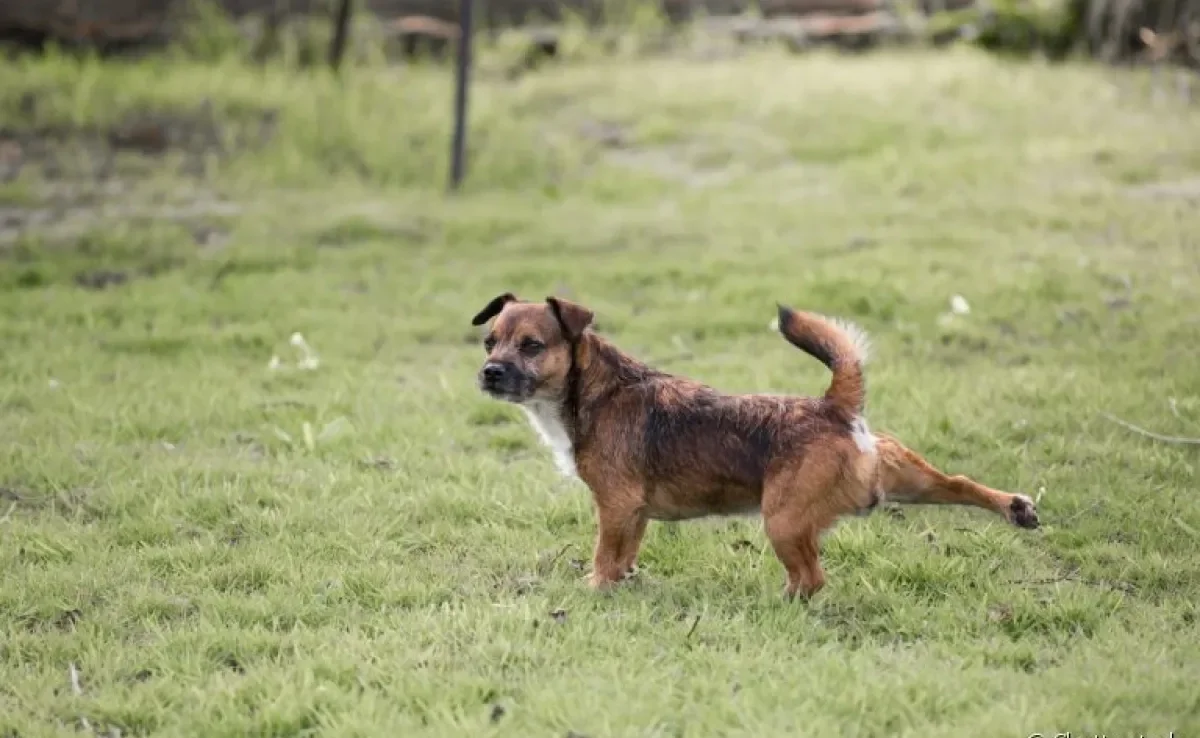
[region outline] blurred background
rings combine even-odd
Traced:
[[[1197,64],[1195,30],[1198,12],[1192,0],[1004,0],[984,2],[965,0],[894,2],[887,0],[767,0],[759,3],[737,0],[665,0],[659,3],[616,0],[553,2],[546,0],[505,0],[478,4],[479,26],[488,31],[529,26],[548,52],[555,25],[577,21],[591,26],[624,25],[639,16],[644,24],[676,25],[702,17],[743,37],[780,37],[797,46],[826,41],[860,49],[896,37],[939,43],[967,37],[987,48],[1017,52],[1040,51],[1059,58],[1077,43],[1109,62],[1125,60],[1141,55]],[[359,54],[370,44],[399,40],[410,52],[417,36],[436,46],[454,37],[461,4],[428,0],[87,0],[65,3],[10,2],[0,7],[0,30],[6,39],[32,44],[50,41],[108,49],[158,44],[198,35],[195,24],[209,22],[208,33],[217,34],[218,16],[235,26],[225,44],[244,43],[259,58],[275,52],[281,35],[295,37],[305,59],[317,58],[331,46],[334,29],[349,19]],[[1158,37],[1146,38],[1144,28]]]

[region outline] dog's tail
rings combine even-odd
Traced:
[[[833,372],[832,381],[824,396],[824,401],[844,414],[848,421],[863,412],[865,402],[865,379],[863,369],[869,349],[867,334],[858,327],[850,323],[806,312],[795,311],[782,305],[778,305],[778,328],[789,343],[819,360]]]

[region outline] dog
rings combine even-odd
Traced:
[[[900,503],[968,505],[991,511],[1016,526],[1033,530],[1040,524],[1031,498],[990,488],[963,476],[947,476],[891,436],[871,432],[864,417],[867,335],[850,323],[778,305],[778,329],[790,344],[822,362],[832,373],[832,381],[822,397],[723,393],[697,381],[659,371],[625,353],[593,329],[594,312],[559,296],[531,303],[506,292],[489,301],[471,320],[476,327],[492,322],[483,343],[487,356],[476,377],[481,391],[493,398],[517,404],[550,450],[561,473],[579,477],[592,492],[597,528],[589,586],[603,590],[632,575],[648,521],[681,521],[711,516],[760,515],[769,540],[786,573],[784,597],[809,599],[826,584],[819,551],[820,536],[843,517],[868,514],[886,498]]]

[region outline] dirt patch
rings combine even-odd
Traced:
[[[0,128],[0,182],[12,181],[28,169],[34,169],[44,180],[85,179],[108,181],[122,174],[144,173],[149,169],[162,170],[164,155],[177,153],[180,174],[204,177],[208,157],[226,158],[238,153],[260,148],[269,142],[277,126],[278,112],[270,109],[243,112],[219,119],[210,100],[205,99],[196,108],[178,111],[148,110],[131,112],[109,127],[56,125]],[[26,94],[20,106],[27,119],[37,119],[36,95]]]
[[[191,202],[132,204],[123,196],[126,187],[104,187],[74,195],[55,186],[48,186],[40,192],[42,201],[35,206],[0,206],[0,256],[5,255],[5,246],[13,244],[29,232],[35,232],[43,242],[56,242],[78,238],[90,229],[108,222],[127,220],[166,220],[187,223],[198,245],[213,248],[222,242],[226,230],[219,221],[239,214],[242,208],[207,191],[189,192],[175,197],[186,198]]]
[[[278,115],[272,110],[254,110],[219,116],[207,100],[194,108],[181,111],[146,110],[130,113],[109,127],[44,125],[21,128],[0,127],[0,184],[12,183],[0,198],[0,258],[18,262],[20,274],[11,283],[24,289],[67,280],[82,288],[95,290],[119,286],[136,277],[152,276],[179,265],[200,250],[214,250],[225,244],[229,220],[242,210],[203,184],[212,163],[266,146],[273,134]],[[106,251],[121,251],[120,264],[113,264],[109,254],[96,253],[97,234],[112,233]],[[37,119],[37,96],[29,94],[22,98],[22,118]],[[167,191],[155,188],[164,173],[184,180]],[[163,255],[168,241],[174,251]]]
[[[687,154],[675,151],[647,149],[643,150],[614,149],[608,152],[607,162],[626,168],[642,171],[662,179],[678,182],[693,188],[704,188],[723,185],[728,183],[738,176],[747,173],[742,167],[732,163],[725,165],[711,163],[707,164],[690,161]]]
[[[1200,201],[1200,178],[1193,178],[1172,182],[1154,182],[1127,189],[1127,194],[1133,198],[1163,199],[1180,199],[1192,201]]]
[[[77,273],[74,280],[77,285],[86,289],[101,290],[113,285],[120,285],[128,281],[129,275],[126,271],[103,270],[97,270]]]
[[[97,509],[88,502],[92,490],[81,488],[74,488],[40,493],[21,486],[0,486],[0,516],[11,515],[15,512],[36,513],[52,513],[67,517],[83,515],[89,519],[95,515]]]
[[[586,120],[580,126],[579,133],[584,138],[593,141],[606,148],[624,148],[630,145],[631,139],[630,133],[626,127],[618,123],[596,120]]]
[[[154,277],[183,267],[203,253],[219,247],[228,226],[220,221],[209,222],[211,209],[149,203],[136,207],[110,203],[86,202],[78,205],[57,203],[53,206],[10,211],[5,215],[6,227],[0,227],[0,288],[33,289],[60,284],[91,290],[118,288],[136,279]],[[223,215],[232,212],[229,208],[220,210]]]

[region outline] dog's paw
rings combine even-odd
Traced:
[[[616,578],[600,575],[594,572],[586,577],[587,586],[594,591],[600,592],[610,590],[622,581],[623,577]]]
[[[1011,523],[1019,527],[1029,529],[1037,529],[1040,524],[1035,505],[1032,499],[1024,495],[1014,495],[1009,507],[1007,516]]]
[[[794,605],[798,607],[808,607],[816,596],[816,592],[806,592],[802,590],[795,590],[785,587],[781,597],[783,602],[789,605]]]
[[[823,579],[819,581],[807,583],[796,581],[790,581],[786,582],[782,593],[782,597],[785,602],[806,605],[811,602],[824,587]]]

